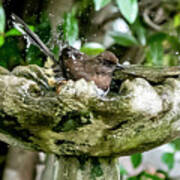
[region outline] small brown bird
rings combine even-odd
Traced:
[[[69,79],[77,80],[83,78],[88,81],[94,81],[97,86],[101,89],[106,91],[109,87],[112,79],[112,75],[113,71],[117,68],[118,63],[118,59],[112,52],[108,51],[106,51],[95,57],[91,58],[75,49],[70,47],[71,48],[67,48],[63,49],[62,54],[60,58],[61,59],[63,60],[63,65],[65,70],[66,78]],[[120,64],[118,67],[121,68]]]
[[[91,58],[86,55],[78,50],[70,46],[64,47],[58,60],[56,60],[51,52],[35,33],[31,31],[22,19],[13,14],[12,16],[15,26],[20,25],[21,30],[24,35],[30,40],[30,42],[39,47],[44,53],[45,54],[52,59],[54,63],[53,68],[57,78],[60,78],[60,81],[65,79],[66,80],[70,79],[75,80],[77,80],[83,78],[88,81],[94,81],[98,88],[99,88],[105,91],[109,89],[111,83],[113,71],[117,68],[123,69],[122,65],[118,64],[118,59],[112,52],[108,51],[106,51],[95,57]]]

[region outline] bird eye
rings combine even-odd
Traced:
[[[103,65],[110,66],[114,65],[114,62],[111,61],[106,59],[103,59]]]

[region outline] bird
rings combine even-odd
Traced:
[[[119,64],[119,61],[115,54],[109,51],[105,51],[94,57],[90,57],[85,54],[81,52],[77,49],[69,45],[65,45],[62,50],[58,59],[56,59],[49,49],[41,40],[38,36],[38,35],[33,32],[29,29],[27,25],[21,18],[14,14],[12,14],[12,18],[14,26],[19,29],[26,38],[30,40],[30,42],[40,48],[41,51],[53,61],[53,63],[52,68],[54,72],[57,79],[59,79],[59,84],[60,84],[65,81],[71,79],[75,81],[80,79],[83,78],[87,81],[94,81],[97,87],[104,91],[106,91],[109,89],[112,79],[113,72],[117,69],[124,69],[123,65]]]
[[[72,48],[64,48],[62,52],[61,58],[63,62],[65,69],[66,78],[68,79],[77,80],[83,78],[88,81],[94,81],[98,88],[99,88],[105,91],[109,88],[112,79],[112,75],[118,64],[118,59],[112,52],[108,51],[106,51],[102,53],[95,57],[89,57],[83,53],[76,51],[72,51]]]

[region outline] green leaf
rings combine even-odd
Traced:
[[[92,166],[90,174],[91,174],[90,179],[94,180],[99,179],[96,177],[101,177],[102,176],[104,172],[103,171],[100,163],[98,159],[97,158],[93,158],[91,161]]]
[[[171,170],[174,166],[174,153],[164,153],[162,157],[162,161],[167,165],[169,170]]]
[[[141,22],[139,18],[137,18],[134,24],[132,24],[131,28],[135,34],[136,34],[139,41],[141,45],[145,46],[146,44],[146,31]]]
[[[114,31],[115,32],[111,32],[110,34],[117,44],[119,44],[123,46],[127,46],[138,45],[138,43],[134,36],[129,33],[125,33]]]
[[[3,34],[5,29],[5,13],[2,5],[0,2],[0,34]]]
[[[94,0],[95,8],[96,11],[98,11],[112,1],[110,0]]]
[[[18,46],[17,39],[15,39],[10,37],[6,39],[3,45],[0,49],[0,65],[9,69],[11,69],[20,64],[23,64],[24,62],[24,60],[22,56],[22,50],[20,50]]]
[[[121,165],[120,166],[120,174],[123,175],[127,175],[128,173],[126,169]]]
[[[141,153],[137,153],[132,155],[131,156],[131,161],[134,168],[136,168],[141,164],[142,160],[142,154]]]
[[[29,29],[34,32],[35,31],[35,27],[32,25],[28,25]]]
[[[71,45],[73,45],[76,40],[77,40],[78,36],[78,30],[79,32],[78,26],[78,22],[74,14],[72,13],[65,13],[64,18],[63,30],[64,32],[64,39]]]
[[[163,65],[163,57],[164,51],[163,46],[162,44],[165,39],[166,39],[167,35],[163,33],[157,33],[153,35],[148,39],[148,43],[149,47],[148,45],[147,58],[148,64],[152,65],[156,65],[158,66]]]
[[[164,41],[168,36],[167,35],[167,34],[160,32],[158,33],[156,33],[152,35],[148,38],[148,43],[151,43],[159,41],[160,42]]]
[[[82,51],[80,52],[83,52],[88,55],[95,55],[99,54],[105,50],[104,46],[98,43],[92,42],[88,43],[87,43],[82,46],[80,50]]]
[[[176,28],[180,26],[180,13],[174,16],[174,27]]]
[[[14,36],[20,36],[23,34],[15,28],[13,28],[11,29],[5,33],[5,37]],[[35,27],[30,25],[28,27],[34,32],[35,31]]]
[[[17,30],[18,29],[13,28],[11,29],[5,33],[6,38],[7,37],[10,36],[21,36],[23,34]]]
[[[171,142],[171,144],[173,147],[175,151],[180,150],[180,139],[179,138]]]
[[[116,2],[122,14],[130,24],[133,24],[135,21],[138,14],[138,1],[136,0],[116,0]]]
[[[149,45],[149,49],[147,55],[147,59],[150,64],[159,66],[162,65],[163,65],[163,49],[162,42],[158,41],[156,42],[150,43]]]
[[[4,41],[4,36],[0,36],[0,47],[3,46],[5,39]]]
[[[134,177],[130,177],[126,180],[139,180],[139,178],[135,176]]]
[[[36,64],[40,66],[44,65],[43,64],[42,52],[37,47],[33,45],[31,45],[26,51],[26,62],[28,62],[28,64]]]

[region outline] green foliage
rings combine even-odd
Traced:
[[[166,164],[169,170],[171,170],[174,166],[174,153],[171,153],[167,152],[169,153],[164,153],[162,157],[162,161]]]
[[[4,43],[4,38],[5,24],[5,13],[1,3],[0,4],[0,48]]]
[[[81,48],[81,52],[83,52],[88,55],[95,55],[99,54],[105,50],[105,48],[103,47],[104,46],[98,43],[96,43],[90,42],[92,43],[87,43],[82,46]]]
[[[130,180],[164,180],[156,175],[153,175],[148,173],[144,171],[137,176],[134,176],[127,179]]]
[[[173,141],[172,140],[171,144],[174,149],[174,151],[176,151],[180,150],[180,139],[177,139]]]
[[[28,26],[31,30],[38,34],[38,35],[44,43],[47,43],[49,40],[51,35],[50,33],[51,29],[49,20],[47,14],[43,13],[40,18],[40,23],[34,26]],[[43,66],[44,62],[45,62],[47,57],[39,50],[40,49],[34,46],[35,45],[30,45],[30,47],[26,49],[25,56],[27,65],[28,64],[36,64],[40,66]]]
[[[2,6],[2,4],[0,4],[0,33],[4,33],[5,27],[5,14],[4,10]]]
[[[90,8],[88,7],[93,7],[94,5],[94,4],[93,0],[77,0],[78,2],[78,3],[74,5],[77,7],[78,7],[76,14],[76,15],[81,16],[81,15],[85,16],[86,14],[86,10]]]
[[[95,8],[96,11],[98,11],[105,6],[111,2],[111,0],[94,0]]]
[[[151,42],[149,45],[149,47],[147,55],[147,61],[150,63],[148,64],[158,65],[158,66],[163,64],[163,49],[162,42],[160,41],[153,41],[155,42]]]
[[[166,38],[166,34],[162,33],[156,33],[149,37],[148,42],[148,46],[149,44],[147,51],[147,61],[149,65],[156,65],[158,66],[163,65],[163,57],[164,53],[163,42]]]
[[[23,34],[17,30],[18,29],[13,28],[9,30],[5,33],[5,37],[16,36],[20,36]],[[35,27],[33,26],[27,26],[33,31],[35,31]]]
[[[142,154],[141,153],[137,153],[132,155],[131,156],[131,161],[134,168],[136,168],[141,164],[142,160]]]
[[[72,13],[65,13],[64,18],[63,30],[64,32],[64,39],[71,45],[73,45],[76,40],[77,40],[78,36],[79,29],[78,26],[78,22],[75,16],[75,12],[70,12]]]
[[[128,49],[134,46],[138,46],[143,49],[144,47],[144,56],[145,58],[143,63],[146,65],[177,65],[179,57],[180,47],[180,42],[179,38],[180,32],[180,17],[178,9],[175,13],[172,13],[172,20],[165,24],[169,28],[171,28],[169,32],[167,29],[158,32],[149,27],[143,18],[138,9],[138,0],[92,0],[77,0],[74,4],[71,12],[66,12],[64,16],[64,22],[62,26],[65,41],[72,45],[75,43],[78,38],[82,41],[83,46],[81,47],[81,51],[89,55],[96,55],[104,51],[107,45],[102,43],[97,46],[92,45],[92,43],[87,41],[86,38],[87,36],[91,40],[91,36],[95,35],[99,28],[95,27],[93,34],[89,34],[88,30],[92,31],[94,25],[92,19],[95,12],[100,10],[108,4],[112,2],[112,5],[114,3],[119,9],[125,20],[127,20],[130,31],[127,33],[123,33],[123,31],[114,31],[110,30],[108,32],[114,41],[113,47],[108,47],[109,49],[118,48],[113,52],[118,52],[117,54],[120,58],[124,56],[129,57],[124,53],[128,52]],[[27,50],[25,46],[18,51],[22,52],[21,55],[21,59],[18,63],[34,63],[42,65],[45,58],[42,54],[37,48],[33,47],[28,48]],[[12,28],[5,32],[5,16],[4,11],[2,5],[0,7],[0,45],[3,49],[4,44],[6,44],[6,40],[10,38],[10,37],[15,38],[17,42],[21,41],[17,37],[22,35],[16,29]],[[36,27],[35,31],[46,44],[51,37],[50,32],[50,24],[47,17],[43,12],[40,16],[40,22],[34,24],[33,28]],[[36,20],[38,16],[29,17],[31,24]],[[53,52],[57,55],[59,49],[56,45]],[[109,17],[112,23],[114,18]],[[30,21],[24,20],[28,23]],[[0,57],[2,59],[5,57]],[[140,14],[138,17],[138,13]]]
[[[103,175],[103,171],[101,167],[101,164],[100,164],[98,159],[97,158],[93,158],[95,159],[92,159],[92,163],[91,174],[91,178],[92,180],[96,180],[98,178],[96,177],[101,177]]]
[[[129,174],[128,173],[125,168],[121,165],[120,166],[120,174],[121,176],[125,175]]]
[[[128,178],[128,180],[138,180],[140,179],[136,176]]]
[[[11,29],[10,30],[6,32],[5,36],[7,37],[12,36],[21,36],[23,34],[17,30],[18,29],[13,28]]]
[[[116,0],[116,2],[122,14],[130,24],[133,24],[135,21],[137,17],[138,13],[138,1],[136,0]]]
[[[131,25],[131,29],[135,34],[137,37],[139,43],[143,46],[147,45],[146,44],[146,40],[147,42],[146,37],[146,30],[141,21],[140,18],[137,18],[134,24]]]
[[[174,17],[174,27],[176,28],[180,26],[180,12],[178,15],[177,13]]]
[[[0,48],[4,43],[5,39],[4,36],[0,36]]]
[[[138,43],[136,39],[132,34],[128,33],[124,33],[117,31],[113,31],[115,32],[111,32],[110,34],[117,44],[124,46],[129,46],[138,45]]]
[[[20,64],[37,64],[42,67],[43,63],[44,56],[42,53],[39,49],[31,45],[30,48],[26,48],[26,45],[18,37],[22,36],[21,32],[20,32],[14,28],[12,28],[5,32],[4,30],[5,28],[5,17],[2,5],[0,8],[0,23],[2,22],[0,29],[3,30],[3,34],[1,31],[0,36],[0,65],[9,69],[11,69]],[[28,27],[33,31],[35,31],[35,27],[36,27],[36,32],[44,42],[48,41],[50,37],[50,26],[49,22],[44,14],[42,14],[40,19],[40,23],[35,26],[30,26]]]
[[[6,68],[11,69],[17,65],[22,64],[24,64],[24,61],[22,57],[22,51],[19,46],[21,45],[17,43],[17,39],[16,38],[8,37],[10,38],[6,38],[6,40],[4,44],[0,49],[0,65]]]
[[[36,24],[34,25],[36,26],[29,26],[29,27],[33,32],[34,30],[36,34],[37,33],[41,40],[45,43],[47,43],[51,37],[51,28],[49,19],[47,14],[46,13],[42,13],[40,17],[40,23]]]
[[[29,64],[36,64],[40,66],[44,65],[43,64],[43,59],[41,51],[36,47],[32,45],[27,49],[26,54],[26,62]]]

